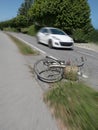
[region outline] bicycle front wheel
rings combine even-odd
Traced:
[[[62,79],[63,71],[63,69],[59,67],[54,67],[56,66],[50,67],[51,63],[52,64],[60,65],[60,63],[53,59],[45,58],[43,59],[42,59],[36,62],[34,66],[35,73],[36,73],[38,78],[43,81],[46,82],[50,83],[58,81]]]

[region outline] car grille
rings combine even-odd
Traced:
[[[71,42],[60,42],[61,46],[72,46],[74,44]]]

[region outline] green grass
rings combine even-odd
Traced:
[[[3,31],[8,31],[13,32],[17,32],[19,31],[15,28],[9,27],[5,27],[7,28],[3,28]]]
[[[31,55],[29,54],[35,55],[39,54],[39,52],[34,50],[28,45],[27,45],[23,42],[13,36],[9,34],[7,35],[12,39],[19,49],[20,52],[25,55]]]
[[[44,101],[54,110],[54,114],[56,118],[58,118],[62,121],[65,126],[67,126],[68,130],[98,130],[98,92],[95,91],[89,87],[82,83],[72,82],[60,82],[55,84],[54,84],[51,89],[47,92],[45,93],[44,97]]]

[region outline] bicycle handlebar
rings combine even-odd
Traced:
[[[65,64],[65,61],[63,60],[59,60],[51,56],[46,56],[46,58],[52,59],[58,62],[58,63],[66,66],[67,65],[71,65],[71,61],[69,59]],[[81,64],[76,64],[77,67],[82,67],[84,64],[84,58],[83,57],[79,58],[81,59]]]
[[[63,60],[59,60],[51,56],[46,56],[46,58],[52,59],[56,61],[60,64],[65,64],[65,61]]]

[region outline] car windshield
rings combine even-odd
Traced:
[[[50,30],[52,34],[60,35],[64,35],[66,34],[62,31],[58,29],[50,29]]]

